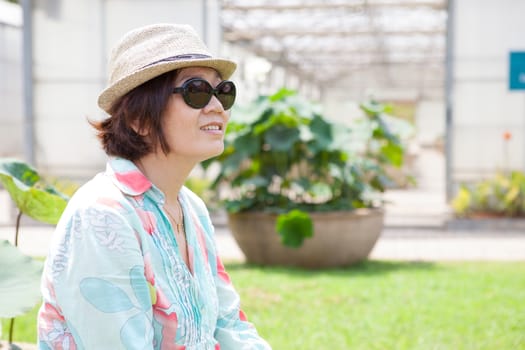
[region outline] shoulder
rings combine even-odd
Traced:
[[[71,205],[76,207],[95,206],[111,209],[121,209],[128,206],[128,196],[120,190],[106,173],[100,173],[82,186],[74,195],[71,199]]]
[[[112,261],[125,255],[127,259],[140,256],[141,249],[136,231],[131,220],[129,206],[120,191],[112,186],[110,181],[105,180],[102,175],[97,176],[79,188],[69,201],[56,227],[50,243],[46,266],[48,273],[52,274],[53,278],[66,278],[68,270],[78,269],[79,276],[94,266],[89,265],[94,261]],[[70,259],[74,255],[76,259]]]
[[[106,217],[110,217],[114,220],[122,221],[124,216],[130,212],[130,206],[127,200],[120,190],[102,173],[97,175],[92,179],[80,187],[71,198],[68,203],[65,210],[60,219],[58,226],[66,225],[76,218],[89,217],[94,216],[99,218]]]

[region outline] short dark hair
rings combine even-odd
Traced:
[[[140,85],[115,101],[109,110],[110,117],[99,122],[90,121],[91,125],[97,130],[97,136],[101,142],[103,149],[108,155],[121,157],[130,160],[136,160],[154,151],[159,145],[165,154],[169,154],[170,148],[163,132],[163,124],[162,115],[173,92],[173,83],[179,71],[175,70],[163,74]],[[133,127],[138,128],[136,132]]]

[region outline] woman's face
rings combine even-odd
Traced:
[[[178,157],[182,157],[192,161],[199,162],[222,153],[224,149],[224,136],[229,116],[229,111],[225,111],[218,99],[214,95],[205,107],[198,109],[188,106],[180,93],[175,93],[170,99],[163,116],[163,129],[172,154]],[[192,78],[201,78],[209,82],[212,87],[216,87],[222,80],[217,72],[213,68],[197,67],[189,67],[180,70],[174,82],[174,87],[180,87],[183,83]]]

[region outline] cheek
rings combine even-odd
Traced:
[[[165,132],[171,134],[176,134],[183,130],[188,129],[188,122],[190,114],[184,102],[178,100],[174,100],[166,111],[164,118],[164,123]]]
[[[169,136],[172,141],[172,142],[179,143],[184,143],[187,139],[191,137],[191,130],[190,130],[183,124],[179,122],[174,122],[170,124],[170,128],[167,132],[171,136]]]
[[[183,113],[179,113],[175,115],[172,115],[170,121],[166,123],[166,127],[165,132],[172,141],[171,142],[177,143],[181,144],[190,142],[198,136],[196,134],[198,130],[196,124],[195,119],[192,114],[188,113],[184,114]]]

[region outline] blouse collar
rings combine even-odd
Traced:
[[[164,195],[140,170],[132,161],[126,159],[115,157],[113,157],[108,160],[106,168],[106,174],[119,189],[121,191],[125,194],[131,196],[136,196],[147,195],[157,202],[164,203]]]

